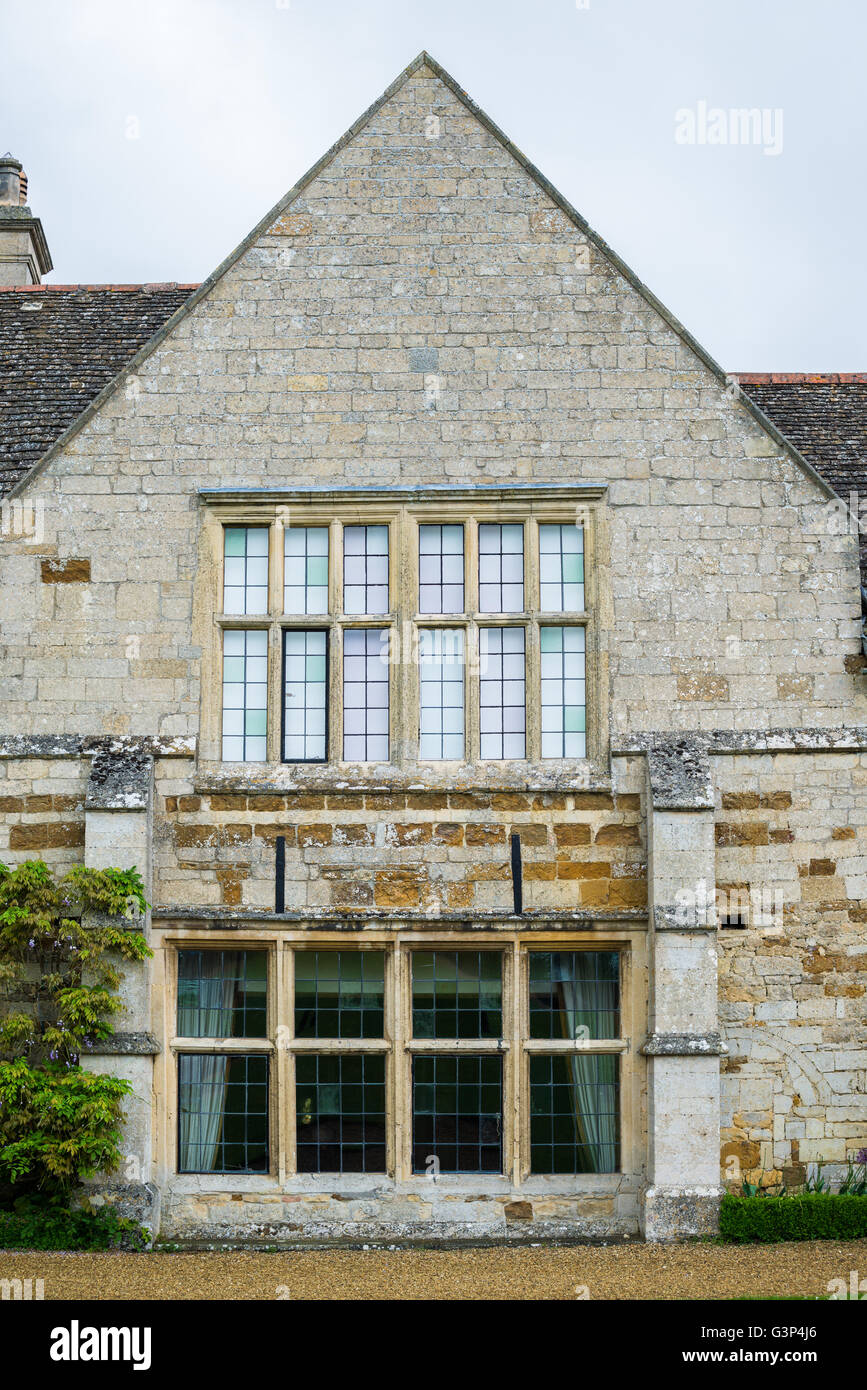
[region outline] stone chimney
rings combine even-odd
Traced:
[[[21,286],[41,283],[42,277],[53,268],[40,219],[34,217],[27,203],[27,177],[20,162],[8,152],[0,157],[0,286]]]

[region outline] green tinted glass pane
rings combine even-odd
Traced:
[[[323,586],[328,584],[328,556],[308,556],[306,567],[306,581],[309,586]]]
[[[384,1172],[386,1165],[385,1132],[385,1058],[379,1055],[363,1054],[358,1056],[342,1055],[299,1056],[296,1066],[297,1159],[299,1172]]]
[[[244,556],[246,552],[246,528],[227,527],[224,532],[225,544],[225,553],[226,557]]]
[[[500,1037],[502,1030],[502,961],[500,952],[437,951],[433,952],[414,952],[412,961],[413,1001],[413,1034],[417,1037],[459,1038]]]
[[[542,652],[553,652],[562,650],[562,629],[555,627],[542,627],[540,630],[540,644]]]
[[[295,953],[295,1030],[298,1037],[359,1038],[380,1038],[384,1032],[384,953],[373,951],[300,951]]]
[[[583,555],[577,554],[563,556],[563,580],[567,583],[579,583],[583,582],[584,575],[583,562]]]

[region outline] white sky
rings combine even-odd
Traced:
[[[0,111],[0,150],[12,149],[30,174],[30,205],[42,219],[55,267],[51,282],[201,281],[423,47],[439,61],[728,370],[867,370],[867,294],[864,277],[867,3],[856,0],[591,0],[471,0],[53,0],[0,0],[0,50],[4,55]],[[783,109],[783,152],[770,157],[758,146],[676,143],[676,111],[706,107]]]

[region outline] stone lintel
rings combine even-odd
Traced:
[[[161,1050],[160,1044],[153,1034],[146,1032],[114,1033],[108,1038],[94,1042],[91,1048],[87,1048],[87,1056],[155,1056],[160,1054]]]
[[[0,734],[0,759],[31,759],[69,758],[102,754],[121,755],[138,752],[144,753],[154,758],[175,758],[196,757],[196,738],[192,736],[140,736],[118,737],[108,736]]]
[[[641,732],[614,738],[612,746],[612,756],[628,756],[645,754],[658,745],[687,737],[691,743],[703,748],[708,755],[734,755],[747,753],[801,752],[805,753],[867,751],[867,726],[838,726],[823,728],[801,728],[795,727],[758,730],[739,730],[691,731],[686,735],[676,731]]]
[[[640,1050],[641,1055],[650,1056],[684,1057],[705,1056],[723,1056],[728,1054],[728,1049],[718,1032],[710,1032],[702,1034],[674,1033],[666,1034],[659,1033],[651,1035]]]

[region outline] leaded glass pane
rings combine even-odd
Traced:
[[[264,1173],[269,1170],[268,1093],[269,1062],[267,1057],[247,1055],[213,1055],[181,1054],[178,1059],[179,1093],[179,1144],[178,1167],[181,1173],[251,1172]]]
[[[434,525],[424,524],[419,526],[419,613],[462,613],[464,609],[464,529],[462,525]]]
[[[584,538],[583,527],[572,524],[540,524],[539,529],[540,555],[540,604],[542,612],[584,612]]]
[[[386,1130],[385,1059],[383,1055],[361,1054],[337,1054],[297,1055],[296,1072],[297,1166],[300,1172],[386,1172]]]
[[[247,1037],[262,1038],[266,1036],[267,951],[186,950],[178,951],[178,991],[177,1030],[180,1037]]]
[[[456,629],[422,629],[419,638],[420,710],[419,757],[424,760],[462,759],[464,755],[464,633]]]
[[[327,633],[319,630],[290,630],[284,631],[284,702],[283,761],[324,761],[327,755]]]
[[[329,549],[329,533],[327,527],[289,527],[284,532],[284,611],[288,614],[326,614],[328,609]]]
[[[608,1173],[619,1171],[620,1161],[619,1056],[605,1054],[531,1055],[530,1060],[530,1112],[531,1170],[534,1174]]]
[[[582,758],[586,756],[585,633],[583,627],[554,627],[544,626],[540,628],[542,758]]]
[[[343,757],[345,761],[389,761],[389,688],[388,629],[360,629],[344,631],[343,684]]]
[[[389,534],[387,525],[345,526],[343,532],[344,544],[343,573],[344,591],[344,613],[349,614],[386,614],[389,610]]]
[[[480,750],[483,760],[523,759],[526,755],[525,635],[523,628],[480,628]]]
[[[610,1039],[619,1037],[620,1017],[619,957],[617,951],[545,952],[532,950],[529,959],[529,1015],[530,1037],[581,1040]]]
[[[223,610],[226,614],[238,615],[268,613],[268,528],[262,527],[226,526],[224,530],[224,587]]]
[[[381,1038],[384,1033],[384,953],[380,951],[304,951],[295,952],[295,1035],[304,1038]]]
[[[413,1112],[412,1163],[414,1172],[502,1172],[502,1057],[495,1055],[435,1055],[416,1055],[413,1059]]]
[[[502,972],[501,953],[496,951],[413,951],[412,959],[413,1037],[418,1038],[499,1038],[502,1034]]]
[[[483,613],[511,613],[522,612],[524,607],[523,576],[524,529],[522,524],[483,524],[478,527],[479,547],[479,611]]]
[[[223,636],[223,694],[222,761],[264,762],[266,758],[267,708],[268,632],[263,630],[226,630]]]

